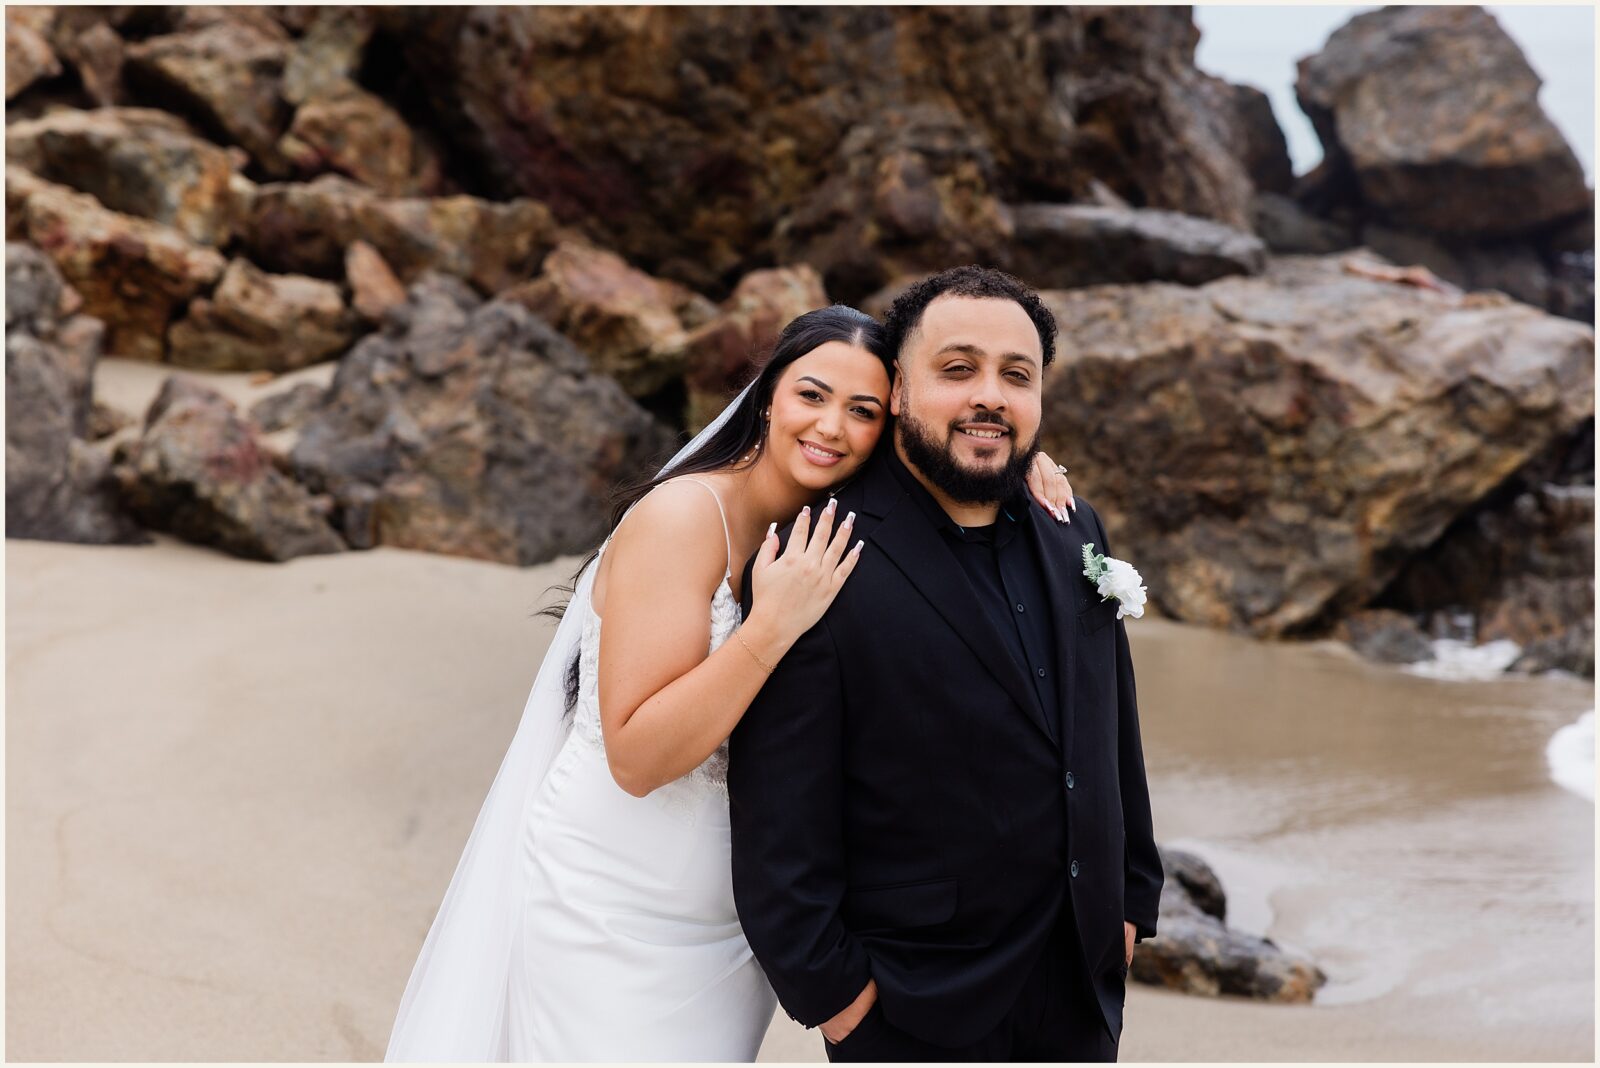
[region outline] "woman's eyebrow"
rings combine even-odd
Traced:
[[[812,376],[802,376],[797,380],[810,382],[831,395],[835,391],[828,384]],[[883,402],[874,395],[859,394],[851,396],[851,400],[866,401],[876,403],[882,406]]]

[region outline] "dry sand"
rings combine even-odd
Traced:
[[[110,548],[7,541],[7,1056],[14,1060],[364,1060],[381,1058],[401,989],[519,713],[550,631],[530,615],[572,562],[525,570],[386,548],[268,566],[161,539],[154,547]],[[1159,839],[1198,850],[1220,871],[1237,924],[1313,953],[1335,978],[1319,1005],[1292,1007],[1130,990],[1123,1060],[1594,1059],[1593,804],[1550,785],[1540,758],[1544,738],[1594,702],[1587,682],[1560,678],[1467,684],[1410,678],[1331,649],[1268,645],[1149,619],[1132,632]],[[822,1060],[820,1040],[778,1015],[761,1059]]]

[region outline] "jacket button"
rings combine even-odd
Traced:
[[[1073,860],[1070,865],[1070,872],[1073,877],[1076,877],[1079,873],[1079,865],[1077,861]]]
[[[1065,779],[1065,783],[1068,789],[1072,789],[1074,787],[1075,781],[1073,773],[1069,771],[1066,774]]]

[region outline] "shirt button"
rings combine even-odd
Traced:
[[[1075,782],[1074,775],[1070,771],[1066,773],[1065,782],[1068,789],[1073,789]]]
[[[1079,873],[1079,865],[1077,861],[1073,860],[1070,866],[1070,872],[1073,877],[1076,877]]]
[[[1037,669],[1037,675],[1042,678],[1046,676],[1046,670],[1041,667]]]
[[[1021,603],[1017,603],[1016,608],[1017,612],[1021,613],[1025,612],[1025,606]]]

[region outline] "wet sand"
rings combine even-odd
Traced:
[[[572,561],[527,570],[389,549],[267,566],[162,539],[154,547],[108,548],[7,541],[7,1055],[14,1060],[367,1060],[381,1058],[401,989],[531,685],[550,627],[531,616]],[[1313,955],[1332,978],[1313,1006],[1276,1006],[1131,989],[1122,1060],[1592,1060],[1594,1056],[1594,804],[1551,783],[1542,752],[1550,735],[1594,704],[1589,682],[1561,677],[1466,683],[1420,678],[1358,660],[1338,646],[1280,647],[1147,618],[1131,626],[1158,839],[1199,853],[1217,869],[1229,894],[1231,922]],[[822,1060],[820,1039],[778,1015],[761,1059]]]

